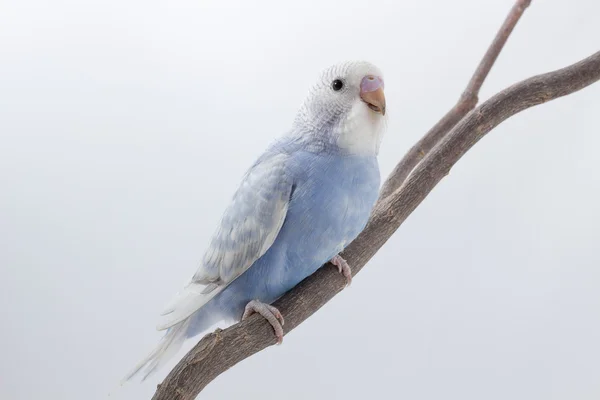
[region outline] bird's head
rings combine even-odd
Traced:
[[[305,134],[348,153],[366,155],[376,155],[386,126],[386,103],[384,93],[384,83],[382,73],[376,66],[364,61],[354,61],[337,64],[323,71],[317,82],[311,89],[299,112],[295,123]]]

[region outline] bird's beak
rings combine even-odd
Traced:
[[[367,75],[362,79],[360,87],[360,98],[368,105],[370,109],[385,116],[386,109],[386,105],[384,91],[383,92],[384,86],[383,80],[379,77],[371,75]]]

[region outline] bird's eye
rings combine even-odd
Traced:
[[[334,91],[338,91],[342,89],[344,85],[344,83],[339,79],[337,79],[332,82],[332,88]]]

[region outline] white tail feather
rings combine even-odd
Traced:
[[[168,305],[161,314],[161,318],[157,326],[157,330],[163,330],[172,327],[190,317],[195,312],[203,306],[216,295],[222,291],[225,286],[215,286],[212,289],[210,285],[205,285],[197,283],[191,283],[184,287]]]
[[[186,338],[186,333],[190,323],[190,318],[171,327],[165,334],[155,349],[145,358],[139,362],[121,382],[122,384],[134,377],[145,367],[145,374],[141,381],[146,379],[155,371],[161,367],[173,356],[174,356],[181,347]]]

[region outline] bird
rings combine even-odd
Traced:
[[[303,101],[289,129],[271,144],[246,172],[226,209],[206,250],[199,267],[190,280],[161,313],[157,329],[167,331],[154,350],[138,363],[125,378],[123,383],[144,372],[143,381],[178,352],[185,340],[203,332],[217,322],[238,322],[257,312],[270,323],[279,344],[283,341],[284,316],[271,304],[289,290],[329,261],[344,275],[349,286],[352,278],[350,267],[340,254],[365,227],[378,196],[380,184],[380,175],[377,157],[387,123],[383,75],[379,68],[367,61],[346,61],[331,66],[323,70]]]

